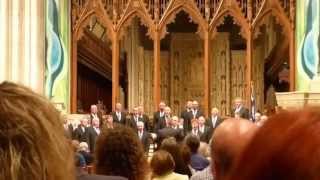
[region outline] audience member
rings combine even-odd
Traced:
[[[247,144],[256,131],[257,127],[250,121],[242,119],[237,120],[233,119],[229,119],[221,123],[219,127],[215,131],[212,138],[211,147],[212,169],[214,176],[214,180],[225,180],[231,172],[236,160],[240,155]],[[247,164],[251,164],[251,160],[241,165]],[[258,151],[253,153],[259,153]]]
[[[92,125],[93,119],[99,119],[99,124],[101,123],[102,126],[103,122],[102,119],[102,115],[98,110],[98,106],[96,105],[91,105],[90,112],[90,123],[88,124]],[[101,122],[100,121],[101,119]]]
[[[88,174],[85,169],[82,165],[80,161],[81,157],[78,153],[75,157],[76,175],[76,180],[127,180],[127,178],[116,176],[106,176],[98,175]]]
[[[207,167],[209,165],[209,161],[204,157],[200,154],[199,155],[198,151],[200,144],[200,140],[198,137],[191,134],[187,136],[185,140],[185,144],[190,148],[191,154],[191,167],[197,171],[200,171]]]
[[[90,151],[87,143],[86,142],[82,142],[79,144],[79,148],[78,151],[84,158],[87,165],[89,165],[93,163],[93,157],[91,153],[90,155]]]
[[[232,174],[230,179],[245,180],[318,180],[320,176],[319,168],[320,169],[319,161],[320,157],[320,113],[319,108],[311,108],[303,110],[290,112],[283,111],[271,117],[259,130],[253,138],[242,154]]]
[[[190,169],[189,168],[187,162],[186,164],[183,158],[181,148],[184,146],[182,146],[176,142],[175,138],[171,137],[171,138],[164,139],[161,144],[160,149],[169,152],[172,156],[174,160],[175,164],[174,172],[177,173],[187,175],[190,177],[192,174]]]
[[[168,152],[163,150],[158,150],[160,151],[155,152],[151,160],[150,167],[151,165],[152,173],[152,180],[188,180],[188,176],[187,175],[183,175],[176,173],[174,173],[175,164],[172,156]]]
[[[96,146],[95,157],[96,158],[95,163],[96,173],[102,175],[124,176],[130,180],[146,180],[148,173],[148,165],[146,157],[141,143],[137,135],[131,128],[122,126],[119,125],[113,129],[110,129],[101,133],[97,140]]]
[[[1,167],[0,174],[0,179],[7,180],[74,180],[74,165],[72,149],[64,133],[63,124],[60,114],[52,104],[46,99],[36,94],[29,89],[25,87],[8,82],[4,82],[0,84],[0,160]]]

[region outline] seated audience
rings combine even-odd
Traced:
[[[87,143],[85,142],[81,142],[79,145],[79,149],[78,151],[84,158],[87,165],[89,165],[93,163],[93,158],[92,154],[90,154],[89,148]]]
[[[102,132],[98,138],[96,143],[95,158],[95,165],[96,173],[102,175],[109,175],[126,177],[130,180],[146,180],[148,173],[148,165],[146,157],[141,143],[138,137],[134,131],[129,127],[125,127],[120,125],[112,129]]]
[[[319,162],[320,156],[320,113],[319,108],[312,108],[303,110],[291,112],[287,112],[283,111],[269,119],[259,130],[248,145],[242,154],[230,178],[230,179],[245,180],[318,180],[320,176],[320,166]]]
[[[190,169],[189,168],[187,162],[186,164],[183,158],[181,148],[184,147],[180,145],[176,142],[175,138],[171,137],[172,138],[168,138],[162,141],[160,148],[162,150],[164,150],[170,153],[172,156],[174,160],[175,164],[174,172],[177,173],[187,175],[190,177],[192,174]]]
[[[38,95],[26,87],[7,82],[0,83],[0,161],[1,166],[0,175],[0,179],[7,180],[74,180],[74,165],[72,148],[65,136],[62,120],[60,114],[52,104],[44,97]]]
[[[86,172],[86,168],[81,164],[81,155],[80,157],[78,153],[75,157],[76,175],[76,180],[127,180],[127,178],[116,176],[108,176],[96,175],[90,174],[90,175]]]
[[[220,125],[215,131],[213,135],[211,145],[212,169],[214,176],[214,180],[225,180],[229,176],[237,158],[240,156],[245,147],[253,136],[257,129],[257,127],[250,121],[243,119],[236,120],[234,119],[229,119],[220,124]],[[241,165],[247,164],[251,164],[251,160],[250,160]],[[239,172],[242,170],[241,167]],[[253,153],[258,153],[257,151]],[[233,179],[238,179],[237,177]]]
[[[150,167],[151,165],[152,173],[152,180],[188,180],[188,176],[175,173],[174,172],[175,164],[172,156],[168,152],[163,150],[160,150],[155,152],[151,160]]]
[[[198,137],[191,134],[187,136],[185,140],[185,143],[189,148],[191,152],[191,167],[197,171],[200,171],[207,167],[209,165],[209,161],[204,157],[200,154],[199,155],[198,151],[200,144],[200,140]]]
[[[199,145],[198,153],[200,154],[207,159],[210,160],[211,156],[210,158],[210,149],[208,144],[203,142],[200,142],[200,147]]]

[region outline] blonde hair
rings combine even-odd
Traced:
[[[0,162],[1,166],[0,173],[0,179],[15,180],[74,180],[74,160],[72,151],[67,139],[64,135],[62,120],[60,114],[50,102],[43,97],[36,94],[27,88],[13,83],[5,82],[0,84]]]

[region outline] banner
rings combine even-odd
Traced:
[[[70,75],[69,71],[71,55],[70,54],[71,28],[71,15],[70,0],[46,0],[46,67],[45,90],[45,94],[52,102],[56,104],[58,108],[65,112],[69,111],[70,97]]]
[[[296,63],[296,77],[297,91],[308,91],[310,87],[310,81],[320,75],[319,51],[320,43],[319,37],[320,19],[320,0],[297,0],[296,6],[297,10],[296,15],[296,56],[297,54]]]

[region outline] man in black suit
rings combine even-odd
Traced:
[[[214,107],[214,109],[213,107],[211,111],[211,115],[208,119],[206,123],[206,124],[209,128],[210,130],[210,134],[209,139],[211,139],[211,137],[214,131],[219,125],[222,121],[222,119],[219,115],[219,111],[218,108]]]
[[[202,142],[209,143],[209,141],[211,137],[210,132],[211,134],[210,128],[208,126],[207,127],[205,123],[206,121],[204,116],[200,116],[198,119],[198,128],[200,136],[200,141]]]
[[[163,102],[160,102],[159,106],[159,110],[158,111],[154,113],[153,118],[154,133],[155,131],[156,133],[158,129],[157,129],[158,127],[157,126],[161,118],[162,119],[163,119],[165,115],[164,110],[166,106],[167,105]]]
[[[235,117],[235,114],[238,114],[240,117],[241,118],[249,120],[249,109],[248,109],[243,106],[243,102],[241,98],[236,98],[235,101],[235,106],[233,110],[232,111],[232,117]]]
[[[156,133],[160,130],[167,127],[170,127],[171,115],[171,108],[167,106],[164,109],[164,116],[158,120],[158,124],[157,122],[155,130]]]
[[[89,147],[91,153],[94,153],[95,146],[97,137],[98,137],[100,133],[99,120],[98,118],[94,118],[92,122],[92,127],[91,125],[88,129],[88,133]]]
[[[169,119],[168,124],[169,125],[163,128],[158,131],[158,147],[160,146],[162,141],[167,138],[172,137],[176,138],[177,141],[182,141],[183,139],[183,130],[178,128],[178,120],[179,120],[177,116],[173,116],[173,117]]]
[[[200,110],[198,101],[193,101],[192,104],[192,116],[193,120],[195,118],[197,118],[204,115],[202,111]]]
[[[74,135],[74,139],[78,140],[80,142],[87,142],[88,144],[88,126],[87,128],[88,119],[84,118],[80,120],[80,123],[76,129],[75,128]]]
[[[140,120],[141,118],[144,123],[144,129],[149,132],[151,131],[150,125],[151,127],[150,121],[148,115],[147,116],[144,112],[144,110],[143,106],[139,106],[138,109],[138,113],[140,118]]]
[[[138,121],[137,126],[137,130],[138,136],[140,140],[144,147],[145,152],[148,153],[150,144],[150,140],[151,136],[149,133],[150,132],[145,131],[144,127],[144,123],[142,121]]]
[[[191,129],[191,119],[193,118],[192,109],[192,101],[187,101],[186,108],[185,110],[181,112],[181,116],[180,116],[183,120],[183,126],[184,132],[185,134],[190,131],[191,131],[192,127]]]
[[[110,114],[113,116],[113,122],[115,123],[119,123],[123,125],[128,125],[128,123],[126,117],[126,112],[125,114],[122,110],[122,105],[119,103],[117,103],[115,109],[115,111]]]
[[[138,112],[138,108],[136,107],[133,108],[133,112],[132,114],[129,122],[128,123],[130,127],[136,131],[138,130],[137,127],[138,122],[140,122],[140,121],[144,123],[142,117],[141,119]]]

